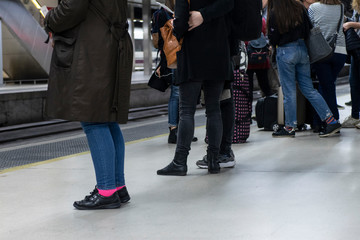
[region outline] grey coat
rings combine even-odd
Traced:
[[[62,0],[59,6],[49,12],[45,19],[46,29],[54,34],[53,39],[55,43],[51,64],[46,107],[46,113],[48,117],[53,118],[89,122],[114,122],[125,123],[128,118],[129,103],[133,54],[133,46],[127,30],[127,0]]]

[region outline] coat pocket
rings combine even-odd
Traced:
[[[74,50],[75,46],[76,38],[71,38],[55,35],[53,39],[54,43],[55,43],[54,48],[54,53],[52,54],[55,54],[54,61],[55,65],[59,67],[66,68],[70,68],[72,64],[73,60]]]

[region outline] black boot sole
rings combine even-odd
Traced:
[[[185,172],[175,172],[161,173],[157,172],[157,175],[170,176],[185,176],[188,174]]]
[[[75,203],[73,205],[76,209],[81,210],[92,210],[109,209],[114,209],[119,208],[121,207],[121,203],[119,202],[120,203],[115,203],[104,205],[93,207],[87,207],[79,205]]]
[[[130,196],[125,196],[127,197],[121,197],[120,199],[121,203],[126,203],[127,202],[131,199]]]
[[[220,168],[219,170],[211,169],[213,170],[208,169],[208,172],[211,174],[216,174],[220,173]]]

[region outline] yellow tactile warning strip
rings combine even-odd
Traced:
[[[37,166],[54,162],[70,158],[87,154],[90,154],[89,150],[85,152],[79,153],[65,156],[47,160],[39,162],[33,163],[15,167],[10,168],[6,169],[0,171],[0,175],[1,174],[7,173],[15,171],[29,168]],[[168,133],[164,134],[163,134],[151,137],[145,138],[140,139],[124,143],[126,144],[124,145],[128,145],[142,142],[158,138],[163,137],[168,135]],[[206,127],[205,126],[205,124],[204,126],[199,126],[194,129]]]

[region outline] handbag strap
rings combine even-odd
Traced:
[[[340,30],[341,24],[343,17],[343,5],[341,2],[340,6],[341,4],[341,15],[340,19],[338,23],[337,30],[337,34],[338,34]]]

